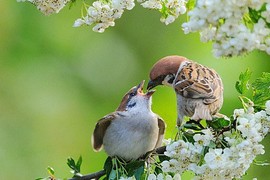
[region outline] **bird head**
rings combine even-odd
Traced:
[[[165,85],[172,86],[173,82],[178,71],[182,63],[187,61],[189,60],[184,57],[180,56],[168,56],[161,59],[156,63],[153,66],[151,70],[149,75],[150,77],[150,79],[148,83],[147,88],[149,90],[159,85]]]
[[[140,84],[130,89],[124,96],[118,108],[117,107],[117,111],[130,111],[135,110],[139,111],[146,110],[150,110],[151,108],[151,97],[155,90],[150,90],[145,93],[143,92],[144,80],[140,83]]]

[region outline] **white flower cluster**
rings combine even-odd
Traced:
[[[176,174],[172,177],[173,176],[166,174],[168,175],[163,175],[165,174],[161,173],[157,175],[156,175],[153,173],[152,173],[148,175],[147,179],[150,180],[181,180],[181,178],[180,174]],[[124,177],[122,176],[118,179],[121,180],[136,180],[136,178],[134,176],[130,177]]]
[[[122,15],[125,9],[130,10],[135,6],[134,0],[118,0],[106,1],[98,0],[100,1],[95,1],[87,10],[87,15],[84,17],[80,18],[76,20],[73,26],[78,27],[84,24],[89,25],[90,25],[94,24],[93,31],[98,32],[104,32],[106,28],[110,27],[115,25],[115,19],[119,19]]]
[[[215,56],[229,56],[240,55],[246,52],[249,52],[255,49],[265,51],[270,55],[270,31],[266,24],[270,22],[270,0],[232,0],[228,1],[222,0],[197,0],[196,5],[192,10],[188,12],[189,20],[188,22],[181,24],[185,33],[195,32],[196,31],[200,32],[201,40],[203,42],[214,41],[213,48]],[[259,19],[257,23],[254,23],[252,28],[243,23],[247,21],[250,25],[250,19],[245,19],[250,10],[260,10],[265,3],[267,3],[266,10],[261,13],[262,18]]]
[[[134,176],[130,177],[126,177],[122,176],[118,179],[121,180],[136,180],[136,178]]]
[[[149,174],[148,179],[149,180],[181,180],[181,175],[179,174],[175,174],[174,176],[168,175],[170,174],[165,175],[162,173],[161,173],[157,175],[153,174]]]
[[[57,13],[66,5],[69,0],[16,0],[19,2],[23,2],[27,1],[35,5],[39,11],[41,11],[43,14],[48,15],[55,13]]]
[[[141,5],[145,8],[158,10],[162,13],[161,22],[165,23],[167,25],[175,21],[179,16],[179,15],[187,13],[186,12],[186,6],[187,0],[145,0],[147,1],[142,1]]]
[[[110,27],[115,25],[115,20],[121,17],[125,9],[130,10],[135,6],[134,0],[118,0],[104,1],[100,0],[94,2],[91,6],[87,8],[87,15],[83,17],[76,20],[73,26],[78,27],[85,24],[90,25],[94,24],[93,31],[98,32],[104,32],[106,28]],[[163,14],[160,20],[166,24],[166,25],[171,23],[175,21],[175,20],[180,14],[184,14],[186,11],[186,0],[149,0],[145,1],[137,0],[145,8],[161,10]]]
[[[222,148],[214,146],[216,142],[221,140],[220,137],[214,137],[210,128],[201,131],[204,134],[196,134],[193,136],[194,142],[187,142],[180,140],[173,142],[166,147],[165,155],[171,158],[170,160],[161,162],[162,170],[165,173],[173,173],[181,175],[184,171],[190,170],[196,174],[195,179],[219,179],[228,180],[236,178],[241,178],[245,173],[257,155],[264,154],[264,146],[260,143],[268,132],[270,132],[270,101],[267,101],[265,110],[255,113],[251,111],[246,112],[244,109],[238,109],[234,111],[234,116],[236,120],[236,130],[230,131],[224,133],[226,146]],[[207,153],[204,156],[205,149],[208,149]]]

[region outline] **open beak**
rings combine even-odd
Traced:
[[[136,88],[137,93],[143,93],[143,88],[145,80],[143,80]]]
[[[152,96],[152,94],[156,91],[154,90],[149,90],[145,93],[143,92],[143,88],[145,81],[144,79],[136,88],[136,92],[145,96],[149,96],[148,97]]]

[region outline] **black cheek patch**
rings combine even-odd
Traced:
[[[135,101],[134,103],[128,105],[128,108],[131,108],[135,106],[136,105]]]

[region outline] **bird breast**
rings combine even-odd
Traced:
[[[147,114],[139,114],[130,116],[126,114],[119,116],[112,122],[106,131],[103,141],[104,148],[106,152],[107,152],[109,156],[118,156],[128,160],[136,159],[145,154],[145,153],[154,149],[158,139],[158,123],[157,118],[155,114],[151,112]]]

